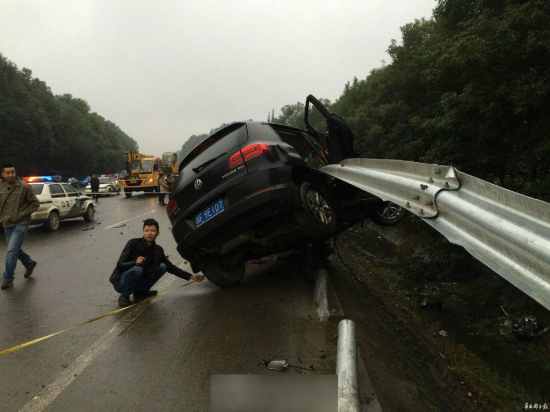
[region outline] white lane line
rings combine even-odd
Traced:
[[[104,228],[104,230],[109,229],[114,227],[128,222],[134,220],[138,218],[146,215],[151,214],[157,211],[159,209],[153,209],[153,210],[135,217],[116,223],[110,226]]]
[[[115,339],[129,327],[147,308],[153,301],[147,303],[138,305],[133,309],[128,310],[129,313],[115,323],[108,332],[103,335],[56,378],[55,381],[48,385],[20,410],[20,412],[38,412],[42,411],[69,385],[90,365],[92,361],[114,343]],[[167,289],[176,278],[172,277],[167,279],[159,286],[163,289]]]

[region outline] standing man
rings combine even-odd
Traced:
[[[174,189],[175,179],[173,176],[173,174],[169,172],[167,176],[166,181],[168,186],[169,200],[171,197],[171,193],[173,193]]]
[[[33,271],[37,264],[21,248],[29,227],[32,213],[39,208],[40,204],[30,185],[16,177],[16,171],[14,166],[10,164],[2,165],[1,174],[4,180],[0,184],[0,221],[4,229],[7,243],[7,252],[2,284],[0,289],[7,289],[13,287],[14,273],[17,263],[18,258],[27,269],[24,275],[25,279],[32,275]]]
[[[100,184],[99,179],[97,178],[95,173],[93,173],[92,176],[90,183],[92,194],[92,198],[98,201],[98,195]]]
[[[169,193],[169,187],[168,185],[166,176],[163,174],[159,176],[159,183],[160,189],[159,202],[161,206],[165,206],[168,205],[164,202],[166,194]]]
[[[129,240],[121,254],[116,266],[109,279],[116,291],[120,293],[119,302],[120,307],[126,307],[134,303],[129,299],[132,293],[136,299],[144,298],[156,295],[157,291],[150,288],[167,272],[186,280],[193,280],[200,282],[205,278],[201,275],[190,274],[172,264],[166,256],[162,247],[157,245],[155,241],[159,234],[159,226],[157,221],[153,219],[146,219],[143,224],[143,237]]]

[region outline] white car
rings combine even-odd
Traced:
[[[71,185],[61,182],[53,182],[47,177],[38,177],[24,178],[32,188],[40,203],[40,208],[31,215],[31,224],[39,224],[43,223],[46,230],[51,231],[55,231],[59,229],[61,220],[83,217],[86,222],[94,221],[96,209],[96,204],[90,197],[82,195],[74,189]]]
[[[119,190],[114,179],[109,177],[98,177],[100,184],[98,194],[102,196],[110,196],[114,194],[119,196]],[[92,194],[91,186],[92,185],[88,184],[85,189],[87,196]]]

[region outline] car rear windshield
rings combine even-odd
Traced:
[[[110,183],[110,178],[104,177],[103,178],[99,178],[99,183],[102,184],[106,184]]]
[[[180,171],[192,162],[197,160],[197,163],[210,160],[212,158],[227,152],[239,145],[245,143],[247,139],[246,128],[244,128],[244,123],[235,123],[211,135],[194,148],[182,161],[180,167]]]
[[[43,190],[44,184],[32,184],[31,186],[35,195],[41,195]]]

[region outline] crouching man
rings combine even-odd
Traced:
[[[133,294],[136,299],[144,298],[156,295],[157,291],[150,288],[167,272],[186,280],[202,281],[204,277],[199,275],[190,274],[171,263],[166,256],[162,247],[157,245],[155,241],[159,234],[159,223],[153,219],[146,219],[143,225],[143,237],[129,240],[121,254],[115,269],[110,277],[110,281],[119,295],[119,306],[126,307],[134,303],[129,296]]]

